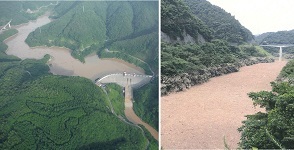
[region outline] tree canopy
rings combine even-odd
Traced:
[[[262,149],[293,149],[294,147],[293,142],[294,144],[294,87],[292,82],[272,82],[272,91],[251,92],[248,96],[253,99],[253,104],[260,107],[265,108],[266,112],[259,112],[255,114],[251,115],[247,115],[247,120],[243,121],[243,126],[238,130],[242,133],[241,140],[239,144],[241,148],[248,149],[255,147]],[[293,81],[294,73],[293,65],[294,61],[292,60],[282,69],[280,76],[291,79],[288,81]]]

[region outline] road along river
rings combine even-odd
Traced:
[[[270,82],[275,80],[282,68],[286,63],[286,61],[277,61],[273,63],[258,64],[251,66],[242,67],[239,72],[234,73],[210,79],[208,82],[201,85],[195,86],[186,91],[172,94],[161,98],[161,143],[164,149],[224,149],[224,135],[230,148],[236,148],[241,135],[237,130],[242,124],[241,122],[246,119],[244,115],[252,114],[261,110],[259,107],[255,109],[251,100],[246,94],[250,92],[257,92],[263,90],[271,90]]]
[[[85,64],[76,59],[71,56],[69,49],[57,47],[46,47],[42,46],[40,47],[30,48],[25,42],[25,40],[29,34],[31,32],[46,24],[50,23],[51,20],[45,15],[40,17],[36,20],[20,26],[15,28],[19,31],[18,34],[4,41],[8,46],[6,53],[9,55],[13,55],[18,57],[22,59],[30,58],[35,59],[41,59],[46,54],[52,55],[52,59],[47,63],[51,64],[50,66],[50,70],[53,74],[71,76],[80,76],[85,77],[89,79],[94,80],[107,74],[128,72],[129,73],[144,74],[144,70],[134,65],[121,60],[115,59],[99,59],[97,55],[91,55],[85,58]],[[126,116],[130,116],[129,120],[136,120],[139,118],[131,111],[126,111]],[[158,137],[158,132],[156,136]]]

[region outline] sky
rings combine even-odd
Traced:
[[[208,0],[209,2],[222,8],[233,16],[244,26],[248,29],[255,35],[267,32],[274,32],[281,31],[290,30],[294,29],[294,0]]]

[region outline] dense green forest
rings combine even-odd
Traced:
[[[205,40],[210,41],[212,38],[211,31],[200,19],[193,15],[191,11],[188,7],[188,6],[183,3],[183,1],[179,0],[161,0],[161,31],[165,33],[170,37],[174,39],[175,39],[179,36],[182,40],[183,38],[183,34],[184,32],[188,34],[194,38],[194,39],[198,39],[198,35],[202,35],[203,36]]]
[[[293,84],[294,70],[294,60],[292,60],[281,70],[280,77],[284,78],[285,81],[275,82],[271,83],[272,87],[272,91],[251,92],[248,97],[252,98],[254,106],[259,106],[265,108],[266,112],[259,112],[255,114],[247,116],[247,120],[243,121],[243,125],[239,130],[242,134],[241,138],[240,147],[244,149],[249,149],[253,147],[256,147],[260,149],[293,149],[294,147],[293,142],[294,144],[294,88]],[[285,78],[289,78],[286,81]]]
[[[144,121],[150,125],[155,129],[158,131],[159,127],[159,82],[159,78],[157,77],[155,77],[151,82],[138,89],[134,90],[134,94],[133,92],[135,102],[134,105],[134,110],[137,115]]]
[[[206,38],[206,42],[204,43],[187,44],[167,43],[162,42],[161,49],[161,71],[163,76],[174,76],[183,73],[187,73],[207,68],[229,63],[233,64],[252,57],[266,57],[271,56],[263,48],[246,43],[247,42],[253,39],[251,32],[242,26],[236,19],[219,7],[211,5],[209,2],[202,0],[193,1],[187,0],[185,2],[182,0],[163,0],[161,5],[162,21],[162,32],[166,33],[171,37],[180,37],[184,31],[189,32],[195,39],[197,34],[199,34]]]
[[[264,50],[264,49],[258,46],[250,45],[245,45],[235,46],[229,45],[229,43],[225,41],[221,40],[213,40],[201,45],[195,45],[197,44],[191,45],[188,44],[184,45],[174,45],[162,43],[161,47],[161,69],[162,75],[173,76],[182,73],[187,73],[223,64],[228,63],[236,63],[243,59],[245,59],[253,56],[256,57],[266,57],[271,55]]]
[[[62,1],[52,10],[53,14],[49,16],[55,20],[50,23],[40,28],[43,29],[41,33],[37,31],[31,33],[26,40],[29,46],[37,46],[41,45],[54,46],[64,46],[72,50],[73,50],[72,55],[77,58],[83,61],[85,56],[96,51],[100,57],[116,57],[116,55],[108,54],[104,53],[111,53],[111,51],[117,51],[131,55],[148,63],[153,70],[158,70],[158,2],[154,1],[143,1],[139,2],[135,1],[126,2],[100,1]],[[133,59],[124,59],[127,57],[118,57],[135,64],[138,65]],[[105,51],[106,47],[110,51]]]
[[[213,5],[209,2],[205,0],[184,0],[186,3],[190,8],[193,14],[194,14],[206,24],[213,32],[213,34],[214,38],[218,39],[222,39],[227,41],[231,43],[244,43],[254,40],[254,37],[250,31],[240,24],[238,20],[234,19],[236,18],[221,8],[217,6]]]
[[[140,149],[147,146],[147,141],[139,128],[128,125],[111,113],[105,92],[100,88],[93,84],[91,80],[79,77],[70,77],[53,75],[49,73],[49,68],[46,63],[50,56],[46,55],[43,59],[39,60],[27,59],[21,60],[13,56],[8,56],[1,52],[0,67],[0,145],[0,149]],[[12,35],[9,33],[16,32],[12,30],[0,35],[1,40]],[[121,97],[114,93],[109,93],[110,97]],[[111,87],[113,92],[115,92],[116,87]],[[122,108],[116,107],[119,111]]]
[[[12,20],[11,25],[16,25],[29,22],[29,20],[35,20],[38,16],[43,15],[46,11],[54,6],[53,4],[56,4],[56,2],[44,1],[0,1],[0,26],[4,25],[10,21],[11,20]],[[46,7],[41,7],[43,6],[48,6]]]

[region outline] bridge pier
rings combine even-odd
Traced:
[[[282,47],[280,47],[279,52],[279,61],[282,61]]]

